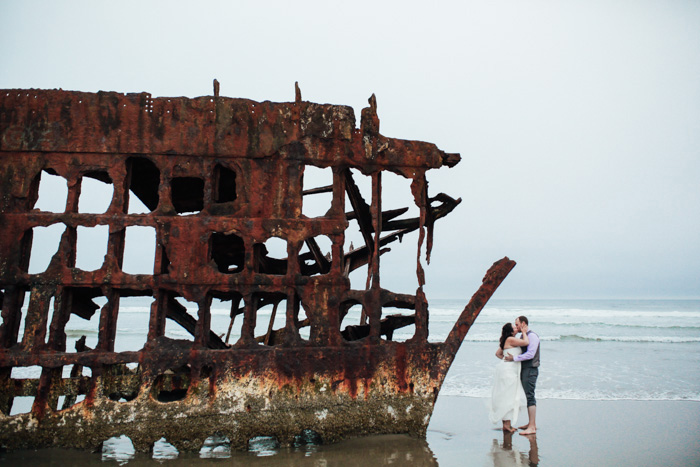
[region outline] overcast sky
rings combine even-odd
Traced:
[[[506,255],[519,263],[495,297],[506,298],[700,298],[700,2],[668,0],[492,1],[418,2],[172,2],[40,2],[0,1],[0,88],[39,88],[90,91],[149,92],[156,96],[199,96],[212,94],[212,79],[221,81],[221,96],[291,102],[297,80],[304,100],[353,106],[357,119],[370,94],[376,93],[382,134],[389,137],[430,141],[445,151],[462,153],[461,164],[429,173],[430,193],[445,192],[464,201],[451,215],[437,224],[432,262],[426,269],[428,298],[464,298],[473,294],[490,264]],[[412,236],[382,267],[382,285],[399,292],[415,292],[415,240]]]

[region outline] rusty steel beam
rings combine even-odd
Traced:
[[[214,432],[228,437],[233,448],[244,449],[253,436],[274,436],[284,446],[305,430],[313,430],[324,443],[366,434],[405,433],[424,437],[437,395],[456,352],[478,314],[515,263],[505,258],[494,265],[444,343],[428,342],[428,303],[423,291],[422,251],[429,260],[434,223],[454,210],[461,201],[444,194],[428,195],[426,171],[456,165],[461,158],[429,143],[388,138],[380,134],[376,98],[372,96],[357,128],[352,107],[304,102],[296,85],[294,102],[259,102],[220,96],[215,82],[214,95],[195,98],[155,98],[146,93],[85,92],[7,89],[0,92],[0,445],[11,449],[56,446],[94,449],[111,436],[127,435],[138,451],[147,451],[162,436],[179,449],[196,450]],[[417,230],[416,269],[419,286],[414,295],[392,293],[380,285],[380,264],[389,244]],[[115,341],[129,324],[123,306],[130,297],[148,297],[146,343],[115,352]],[[126,271],[127,229],[145,227],[156,236],[152,269],[135,273]],[[420,209],[418,218],[402,218],[408,208],[382,210],[382,172],[388,170],[412,181],[406,199]],[[107,226],[105,261],[93,271],[78,268],[79,229]],[[62,178],[67,188],[66,205],[52,212],[36,207],[43,173]],[[40,230],[57,224],[63,231],[45,270],[29,272]],[[88,179],[110,185],[113,195],[103,213],[81,212]],[[68,345],[67,325],[75,319],[90,320],[98,337],[93,349],[79,338],[74,352]],[[313,218],[303,215],[304,196],[329,192],[333,197],[326,214]],[[332,172],[332,185],[304,189],[305,167],[321,168]],[[230,322],[221,329],[212,322],[212,300],[228,303]],[[352,249],[345,236],[352,219],[357,221],[365,244]],[[355,183],[351,168],[371,177],[373,186],[366,200]],[[367,266],[366,287],[351,289],[349,272]],[[190,339],[167,338],[165,324],[181,326]],[[33,398],[29,413],[13,414],[19,396]],[[286,245],[286,255],[271,254],[266,243],[275,237]],[[395,330],[413,326],[414,336],[402,343],[393,340]],[[362,308],[362,320],[341,326],[353,306]],[[266,332],[254,335],[264,307],[273,307],[263,323]],[[195,317],[178,300],[186,300],[198,309]],[[135,202],[143,203],[146,213],[130,211]],[[40,376],[22,376],[34,366]],[[231,341],[234,319],[241,325]],[[282,317],[285,324],[275,329],[275,319]],[[330,248],[317,240],[330,238]]]

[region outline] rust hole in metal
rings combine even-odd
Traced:
[[[163,374],[158,375],[153,382],[151,391],[152,397],[159,402],[166,403],[180,401],[186,397],[190,383],[190,372],[191,370],[189,366],[183,366],[182,368],[170,370],[166,370]]]
[[[233,233],[215,232],[211,234],[210,258],[215,264],[218,271],[225,274],[234,274],[243,271],[245,264],[245,246],[243,238]]]
[[[108,251],[109,229],[109,225],[97,225],[93,227],[78,226],[76,230],[77,237],[76,242],[76,258],[75,267],[87,271],[94,271],[102,268]]]
[[[170,181],[171,189],[171,197],[172,203],[177,213],[182,214],[186,213],[190,214],[199,212],[203,209],[204,203],[204,180],[197,177],[175,177]]]
[[[65,212],[68,193],[68,189],[67,180],[59,175],[52,169],[47,168],[38,173],[34,183],[37,188],[37,194],[32,196],[35,202],[31,204],[34,209],[50,212],[59,213]]]
[[[236,172],[233,170],[218,163],[215,168],[214,181],[214,191],[215,195],[213,199],[215,203],[226,203],[235,201],[237,197],[236,186]]]
[[[102,214],[108,211],[111,205],[114,193],[114,187],[108,173],[103,171],[94,171],[85,173],[80,181],[80,194],[78,208],[78,213],[85,213]]]
[[[255,271],[262,274],[281,275],[286,275],[287,271],[287,243],[284,239],[273,236],[261,243],[255,243],[253,246]]]
[[[127,174],[129,186],[128,213],[140,213],[145,211],[140,207],[144,205],[148,213],[155,210],[159,203],[159,195],[160,171],[154,162],[149,159],[141,157],[132,157],[127,159]]]
[[[28,238],[31,238],[31,249],[29,255],[28,273],[32,274],[39,274],[43,273],[47,270],[58,251],[61,240],[66,229],[66,225],[62,223],[56,223],[46,226],[37,226],[28,231]]]
[[[154,274],[157,236],[156,228],[152,226],[132,225],[126,227],[124,231],[122,264],[121,268],[124,273],[131,274]]]
[[[302,214],[311,218],[325,216],[331,207],[333,199],[333,173],[330,167],[325,168],[315,167],[311,165],[304,166],[303,185]]]
[[[323,235],[318,236],[305,239],[298,257],[299,261],[299,266],[301,274],[307,276],[311,276],[329,273],[333,263],[332,252],[333,241],[330,237]]]

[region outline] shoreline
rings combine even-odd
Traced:
[[[428,442],[440,466],[463,465],[551,465],[612,466],[623,465],[650,466],[654,465],[679,466],[700,465],[700,401],[585,400],[565,399],[539,399],[537,412],[538,432],[532,437],[515,434],[509,437],[487,419],[486,399],[454,396],[444,396],[438,398],[428,432]],[[518,425],[526,423],[527,416],[521,413]],[[533,462],[529,457],[536,457],[539,462]]]
[[[272,449],[259,452],[211,452],[203,456],[198,453],[181,453],[174,458],[166,452],[164,458],[154,459],[145,454],[105,458],[102,454],[65,449],[0,452],[0,463],[43,465],[102,465],[116,463],[120,465],[211,465],[229,462],[258,466],[314,466],[318,465],[357,466],[393,464],[423,466],[515,466],[530,465],[553,466],[616,466],[620,465],[681,467],[700,464],[700,401],[662,401],[543,399],[538,401],[538,432],[536,436],[507,435],[488,421],[485,398],[458,396],[439,396],[424,440],[404,435],[386,435],[349,439],[335,444],[285,449]]]

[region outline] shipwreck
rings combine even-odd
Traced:
[[[305,102],[297,85],[294,102],[272,103],[220,96],[216,81],[213,96],[156,98],[147,93],[83,92],[10,88],[0,92],[0,445],[9,449],[55,447],[95,449],[110,437],[128,435],[137,451],[147,451],[162,437],[180,450],[198,450],[212,434],[228,438],[233,449],[245,449],[252,438],[273,436],[283,447],[310,433],[321,443],[370,434],[405,433],[424,437],[443,380],[472,323],[515,263],[504,257],[491,267],[444,342],[430,342],[423,262],[429,260],[435,223],[462,201],[442,193],[429,195],[426,171],[456,165],[461,159],[428,143],[383,137],[373,95],[357,129],[352,107]],[[418,286],[415,294],[394,293],[380,286],[380,263],[391,244],[416,231],[415,266]],[[132,297],[150,298],[144,347],[115,351],[115,341],[126,324],[120,303]],[[154,232],[155,250],[151,271],[135,273],[123,269],[128,231],[136,227]],[[405,218],[406,209],[382,209],[382,175],[387,171],[411,181],[408,201],[420,215]],[[108,231],[103,262],[90,271],[77,266],[80,231],[99,227]],[[52,212],[36,207],[42,173],[60,177],[67,187],[65,206]],[[39,230],[55,225],[62,227],[57,247],[42,271],[29,270]],[[90,180],[109,185],[113,193],[104,213],[82,212],[81,188]],[[95,318],[99,324],[95,345],[67,337],[66,323]],[[229,329],[212,329],[211,305],[214,300],[230,309]],[[328,210],[316,216],[304,215],[304,203],[321,193],[329,198]],[[313,168],[328,172],[330,184],[309,188],[304,185],[305,170]],[[165,336],[166,323],[180,325],[192,338],[176,339]],[[255,335],[261,308],[272,308],[266,333]],[[352,288],[349,274],[366,267],[364,287]],[[363,196],[355,179],[359,174],[371,180],[371,194]],[[345,237],[351,226],[359,227],[362,242],[351,246]],[[285,254],[273,255],[266,243],[273,238],[284,243]],[[18,398],[31,399],[26,413],[12,413]],[[392,339],[397,329],[412,329],[412,337],[399,342]],[[350,310],[360,308],[358,322],[343,321]],[[21,377],[26,368],[39,368],[37,377]],[[134,214],[128,207],[138,200],[146,209]],[[240,324],[240,335],[231,340],[232,323]],[[188,312],[182,301],[196,305],[196,313]]]

